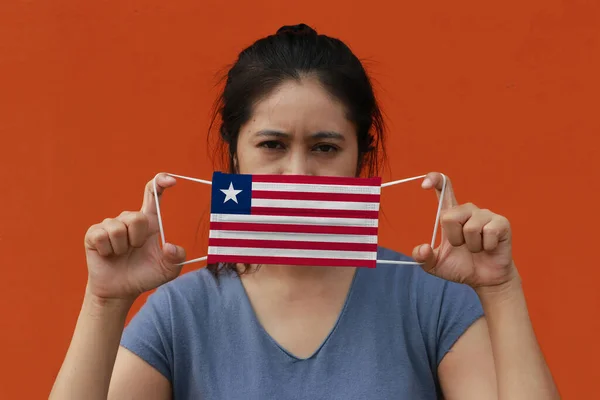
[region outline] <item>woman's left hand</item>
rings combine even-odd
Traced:
[[[466,284],[476,289],[485,287],[498,286],[509,282],[517,276],[512,256],[511,228],[508,219],[489,210],[480,208],[470,203],[459,205],[454,194],[450,180],[446,177],[447,181],[440,219],[442,231],[440,245],[434,250],[428,243],[416,247],[413,252],[413,258],[417,261],[423,263],[422,267],[428,272],[443,279]],[[439,173],[429,173],[421,185],[425,189],[435,188],[439,197],[443,186],[443,176]]]

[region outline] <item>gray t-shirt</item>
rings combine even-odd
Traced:
[[[355,275],[343,309],[333,329],[317,351],[308,359],[299,359],[280,347],[259,324],[240,280],[234,273],[223,274],[217,280],[204,268],[183,275],[157,289],[125,329],[121,344],[139,356],[159,371],[172,383],[174,399],[281,400],[346,400],[435,399],[441,395],[436,371],[439,363],[455,342],[473,322],[483,315],[482,307],[474,291],[468,286],[445,281],[427,274],[418,266],[379,265],[374,269],[359,268]],[[378,259],[409,260],[406,256],[380,247]]]

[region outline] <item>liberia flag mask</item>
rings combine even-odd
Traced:
[[[408,261],[377,260],[378,226],[381,188],[423,178],[424,175],[382,184],[380,177],[366,178],[294,175],[257,175],[214,172],[212,182],[173,174],[167,174],[174,177],[211,185],[211,202],[210,225],[207,256],[186,261],[180,265],[206,260],[208,264],[229,263],[362,267],[375,268],[377,263],[408,264],[420,264]],[[446,185],[446,178],[443,174],[443,184],[431,243],[434,247],[442,202]],[[166,243],[161,217],[155,179],[154,192],[162,243]]]

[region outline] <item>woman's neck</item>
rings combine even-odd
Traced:
[[[282,299],[291,300],[303,298],[307,296],[321,296],[329,294],[338,290],[347,290],[354,276],[356,268],[348,267],[326,267],[294,266],[272,265],[263,265],[258,268],[253,264],[242,277],[242,281],[246,284],[257,285],[266,294],[268,293]]]

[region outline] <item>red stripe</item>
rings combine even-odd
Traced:
[[[296,200],[332,201],[357,202],[380,202],[380,194],[359,194],[337,193],[322,193],[300,192],[270,191],[252,190],[252,198],[259,199],[273,199]]]
[[[353,218],[372,219],[377,220],[379,215],[378,211],[346,210],[324,209],[306,209],[288,208],[266,207],[251,207],[251,215],[262,215],[285,216],[308,216],[318,218]]]
[[[381,185],[381,177],[365,178],[344,177],[326,176],[316,176],[294,175],[252,175],[252,182],[271,183],[281,183],[304,184],[327,185],[340,185],[363,186],[373,186],[377,187]]]
[[[360,251],[368,251],[377,252],[377,244],[365,243],[323,242],[299,241],[266,240],[246,239],[231,239],[209,238],[208,245],[213,246],[229,247],[258,248],[295,249],[318,250]]]
[[[310,225],[288,224],[266,224],[254,223],[232,222],[210,222],[210,230],[242,231],[261,232],[274,232],[297,233],[309,233],[332,234],[363,235],[378,235],[378,227],[359,227],[337,226],[324,226]]]
[[[208,255],[207,262],[209,264],[224,263],[237,263],[283,265],[321,266],[328,267],[357,267],[376,268],[376,260],[351,260],[335,259],[313,258],[282,257],[262,256],[236,256],[214,255]]]

